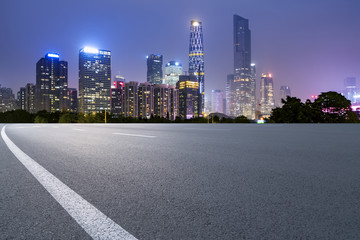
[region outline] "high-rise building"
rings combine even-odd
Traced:
[[[119,115],[123,115],[124,109],[124,87],[125,83],[122,81],[114,81],[112,86],[111,87],[111,113],[114,114]]]
[[[214,113],[223,113],[223,92],[220,90],[212,90],[211,97],[211,112]]]
[[[274,98],[274,86],[273,81],[272,74],[262,74],[260,86],[260,107],[261,115],[264,117],[269,117],[271,114],[272,109],[275,107]]]
[[[122,76],[118,74],[116,75],[115,75],[113,79],[115,81],[113,82],[120,81],[124,83],[126,82],[125,78]]]
[[[169,101],[169,105],[168,109],[169,115],[169,120],[175,120],[178,115],[179,101],[179,97],[178,93],[179,93],[178,89],[173,85],[170,85],[168,86],[169,90],[169,95],[168,93]]]
[[[176,85],[176,84],[179,80],[179,76],[182,75],[182,64],[178,62],[174,61],[171,61],[167,63],[165,67],[165,84],[170,85]]]
[[[154,85],[155,84],[162,84],[163,82],[163,73],[162,69],[163,61],[163,57],[162,55],[154,54],[150,54],[152,55],[147,56],[147,82]]]
[[[19,106],[18,106],[20,110],[24,110],[30,113],[34,113],[36,112],[35,107],[35,85],[30,83],[28,83],[25,87],[21,87],[20,90],[17,95],[18,95],[18,102]]]
[[[286,100],[288,95],[289,96],[291,97],[291,94],[290,87],[288,86],[282,86],[280,87],[279,96],[279,100],[280,106],[284,105],[282,103],[282,99]]]
[[[124,92],[124,113],[125,117],[129,117],[138,118],[138,112],[139,114],[138,107],[138,82],[132,81],[125,83]]]
[[[343,94],[347,99],[351,101],[351,103],[355,103],[360,99],[355,99],[355,95],[356,97],[358,93],[357,90],[356,78],[354,77],[347,77],[349,78],[344,79],[344,89]]]
[[[49,112],[53,112],[57,111],[66,110],[68,101],[67,97],[68,77],[68,62],[59,60],[59,55],[54,53],[48,53],[36,63],[36,89],[35,93],[36,97],[36,105],[35,107],[37,111],[45,110]]]
[[[200,85],[198,81],[197,76],[193,75],[185,76],[187,75],[181,75],[177,84],[177,88],[179,91],[179,113],[178,111],[179,116],[183,119],[188,119],[196,117],[199,117],[199,101],[200,97],[199,92],[199,85]]]
[[[193,20],[192,19],[190,27],[190,33],[189,56],[189,75],[196,76],[199,87],[199,91],[198,104],[197,111],[199,116],[203,116],[204,112],[205,96],[204,81],[205,77],[204,72],[204,52],[203,39],[202,22]]]
[[[251,63],[251,32],[249,28],[249,20],[234,14],[233,20],[234,50],[234,73],[232,81],[231,79],[232,75],[229,75],[227,81],[230,82],[230,90],[229,110],[227,110],[230,115],[236,117],[242,115],[250,119],[255,119],[256,95],[256,81],[255,83],[256,76],[255,65]]]
[[[110,111],[111,95],[110,91],[111,85],[111,52],[108,50],[102,50],[86,47],[81,49],[79,55],[79,112],[85,113],[100,112],[105,110]]]
[[[145,83],[140,83],[139,87],[138,88],[138,109],[139,113],[138,114],[139,118],[148,119],[152,118],[151,117],[154,113],[154,86],[147,82]]]
[[[225,93],[226,105],[226,110],[225,114],[229,116],[230,116],[230,108],[232,104],[233,104],[231,95],[232,93],[231,89],[232,83],[234,80],[234,74],[228,74],[227,76]]]
[[[78,93],[76,88],[68,88],[67,94],[68,96],[68,111],[72,113],[77,113],[78,109]]]

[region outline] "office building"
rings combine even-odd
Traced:
[[[212,90],[211,95],[211,112],[214,113],[223,113],[223,92],[220,90]]]
[[[139,114],[138,112],[138,117],[144,119],[150,119],[151,117],[154,113],[154,89],[153,85],[148,82],[144,83],[140,83],[139,87],[138,88],[138,108]]]
[[[165,84],[170,85],[176,85],[176,84],[179,80],[179,76],[182,75],[182,64],[178,62],[174,61],[171,61],[167,63],[165,67]]]
[[[260,86],[260,111],[262,116],[265,117],[269,117],[271,114],[272,109],[275,107],[274,98],[274,85],[273,81],[272,74],[262,74]]]
[[[36,113],[35,104],[35,85],[30,83],[28,83],[25,87],[21,87],[20,90],[17,95],[18,97],[18,102],[19,106],[18,106],[20,110],[24,110],[30,113]]]
[[[110,90],[111,86],[111,52],[108,50],[102,50],[86,47],[81,49],[79,55],[79,112],[85,113],[102,112],[106,110],[109,111],[111,110],[111,94]]]
[[[233,44],[234,50],[234,73],[232,81],[231,79],[232,75],[229,75],[227,81],[231,81],[229,85],[230,91],[230,99],[228,104],[229,108],[228,113],[232,116],[236,117],[242,115],[250,119],[255,119],[256,95],[256,76],[255,65],[251,63],[251,32],[249,28],[249,20],[237,15],[234,15],[233,20],[233,30],[234,40]]]
[[[67,97],[68,77],[68,62],[59,60],[59,55],[54,53],[48,53],[36,63],[36,81],[35,94],[36,102],[35,107],[37,111],[45,110],[49,112],[53,112],[58,111],[65,110],[69,107],[67,105],[68,101]]]
[[[202,22],[198,21],[192,20],[190,26],[190,33],[189,56],[189,76],[195,76],[197,80],[199,87],[199,94],[197,102],[198,106],[196,111],[198,116],[203,116],[205,109],[204,110],[205,99],[205,95],[204,82],[205,78],[204,69],[204,50],[203,39]]]
[[[162,84],[163,82],[163,73],[162,69],[163,61],[163,57],[162,55],[152,54],[148,56],[147,57],[147,82],[153,85],[156,84]]]
[[[125,83],[124,92],[124,115],[125,117],[129,117],[138,118],[139,109],[138,108],[138,82],[132,81]]]
[[[168,86],[169,90],[169,95],[168,93],[169,100],[169,104],[168,108],[169,116],[168,120],[170,120],[174,121],[178,115],[179,101],[179,92],[177,88],[173,85],[170,85]]]
[[[179,81],[177,84],[177,88],[179,92],[179,111],[178,113],[182,120],[183,119],[188,119],[192,118],[199,117],[199,101],[200,97],[199,90],[199,84],[197,76],[193,75],[185,76],[187,75],[182,75],[179,77]]]

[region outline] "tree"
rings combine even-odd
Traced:
[[[330,92],[325,92],[319,95],[319,97],[315,100],[313,104],[313,108],[322,113],[321,114],[320,121],[324,123],[341,123],[358,121],[354,118],[354,114],[351,109],[351,101],[347,99],[343,96],[337,92],[329,91]]]

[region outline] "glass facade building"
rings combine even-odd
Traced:
[[[165,67],[165,84],[170,85],[176,85],[176,84],[179,80],[179,76],[182,75],[182,64],[178,62],[174,61],[171,61],[167,63]]]
[[[49,53],[44,57],[39,60],[36,65],[36,89],[35,93],[36,97],[36,102],[35,107],[37,111],[45,110],[51,112],[59,111],[68,109],[68,100],[67,96],[68,78],[68,62],[59,60],[59,55],[54,53]]]
[[[282,86],[280,87],[279,96],[279,104],[280,106],[284,105],[282,103],[282,99],[286,100],[287,96],[291,96],[291,94],[290,87],[288,86]]]
[[[220,90],[212,90],[211,97],[211,112],[214,113],[223,113],[223,92]]]
[[[203,37],[202,22],[192,20],[190,26],[190,33],[189,56],[189,75],[196,76],[199,87],[199,92],[197,112],[201,117],[204,113],[205,95],[204,82],[205,77],[204,70],[204,52]]]
[[[274,86],[273,79],[271,74],[262,74],[260,86],[260,111],[262,116],[265,117],[269,117],[271,114],[272,109],[275,107],[274,98]]]
[[[105,110],[110,111],[111,95],[110,91],[111,85],[111,52],[107,50],[102,50],[86,47],[81,49],[79,55],[79,112],[85,113],[100,112]]]
[[[162,55],[152,54],[148,56],[147,57],[147,82],[154,85],[155,84],[162,84],[163,82],[163,73],[162,69],[163,61],[163,57]]]
[[[230,98],[229,115],[236,117],[242,115],[250,119],[255,119],[256,95],[256,83],[255,66],[252,66],[251,61],[251,32],[249,28],[249,20],[234,14],[233,21],[233,29],[234,65],[234,78],[231,82],[230,87]]]

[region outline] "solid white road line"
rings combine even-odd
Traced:
[[[53,197],[76,221],[93,239],[137,239],[116,223],[105,215],[75,192],[53,175],[27,155],[12,142],[5,133],[5,125],[1,131],[1,136],[8,147],[17,158]]]
[[[157,136],[145,135],[132,134],[122,133],[113,133],[111,134],[118,135],[130,136],[139,137],[150,138],[154,138]]]
[[[86,130],[82,129],[75,128],[72,130],[79,131],[84,131]]]

